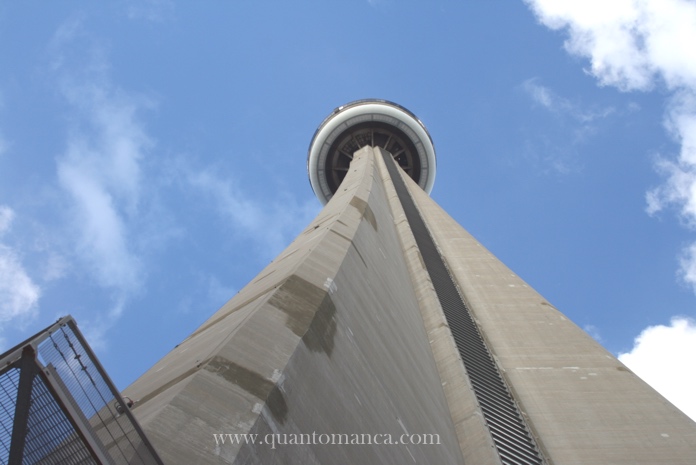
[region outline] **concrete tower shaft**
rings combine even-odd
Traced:
[[[212,464],[343,464],[412,463],[457,464],[464,462],[456,430],[413,285],[408,262],[419,259],[414,255],[405,256],[392,211],[393,193],[382,157],[374,157],[372,147],[357,151],[341,188],[310,225],[265,269],[207,321],[127,389],[126,394],[137,401],[133,411],[167,465]],[[380,441],[387,436],[396,439],[413,434],[436,434],[438,444],[391,445],[340,445],[309,443],[274,447],[257,443],[215,443],[215,433],[257,434],[259,439],[275,434],[297,438],[312,431],[321,434],[365,434]],[[479,417],[463,419],[467,425],[474,423],[480,434],[461,433],[473,443],[469,454],[494,458],[492,446]],[[472,399],[469,389],[456,389],[456,399]],[[464,401],[464,416],[476,410],[473,403]],[[485,459],[466,463],[495,464]]]
[[[392,103],[369,101],[338,108],[322,125],[314,136],[307,165],[315,193],[326,205],[312,223],[252,281],[186,339],[127,389],[126,396],[137,400],[132,411],[166,464],[242,465],[280,463],[297,464],[412,463],[498,465],[693,464],[696,453],[696,424],[651,388],[488,251],[428,196],[434,176],[435,158],[427,131],[414,116]],[[437,434],[438,444],[341,444],[306,441],[312,433],[403,439],[415,434]],[[292,438],[304,440],[272,447],[266,442],[218,442],[215,433],[253,435],[259,439]],[[412,155],[401,159],[383,148],[390,136],[400,140],[398,146]],[[355,147],[348,157],[342,152]]]
[[[391,153],[401,168],[427,193],[431,193],[436,173],[436,158],[432,140],[425,126],[413,113],[401,106],[385,100],[367,99],[352,102],[337,108],[324,120],[315,133],[308,151],[308,173],[311,186],[323,205],[333,196],[346,175],[354,153],[364,146],[380,147]]]

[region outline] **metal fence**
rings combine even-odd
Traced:
[[[0,356],[0,464],[5,465],[108,465],[162,465],[161,461],[129,410],[129,403],[122,398],[80,332],[73,318],[68,315]]]

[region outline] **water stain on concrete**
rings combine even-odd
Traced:
[[[261,375],[228,359],[218,356],[214,356],[204,369],[222,377],[229,382],[237,385],[244,390],[263,401],[265,401],[274,418],[281,423],[284,423],[288,412],[288,406],[282,393],[275,383]]]
[[[261,400],[265,400],[275,385],[272,381],[251,370],[223,357],[215,356],[210,361],[205,367],[206,370],[212,372],[230,382],[239,386],[243,389]]]
[[[326,353],[330,358],[334,347],[334,340],[336,333],[337,326],[336,317],[336,308],[329,294],[327,294],[317,310],[309,328],[302,339],[305,345],[313,352],[321,352]]]
[[[271,391],[267,399],[266,400],[266,404],[275,420],[279,423],[284,424],[286,420],[288,412],[288,406],[283,394],[279,387],[275,386]]]
[[[334,339],[336,331],[336,323],[335,318],[336,308],[330,296],[323,287],[319,287],[293,274],[269,299],[269,304],[286,314],[286,326],[303,339],[306,346],[314,352],[323,352],[330,356],[334,346]]]
[[[295,275],[293,275],[271,296],[268,303],[286,314],[286,326],[294,332],[297,336],[302,337],[306,332],[315,314],[315,309],[319,306],[326,294],[326,290],[311,283]]]

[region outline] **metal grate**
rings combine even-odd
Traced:
[[[0,356],[0,465],[86,465],[90,464],[129,465],[162,465],[161,461],[79,331],[72,317],[66,317]]]
[[[63,465],[97,464],[92,455],[67,417],[55,400],[44,382],[40,376],[35,376],[33,380],[30,405],[22,460],[22,464]]]
[[[10,450],[10,444],[12,436],[13,423],[20,373],[20,369],[11,367],[0,376],[0,463],[7,464]]]
[[[543,465],[544,461],[520,414],[519,410],[491,355],[440,254],[397,169],[388,152],[382,151],[383,158],[433,284],[442,308],[472,385],[492,438],[503,464],[525,464]]]

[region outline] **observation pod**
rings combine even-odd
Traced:
[[[365,146],[380,147],[390,152],[400,167],[429,195],[433,187],[436,171],[436,158],[433,143],[429,133],[423,124],[413,113],[401,106],[385,100],[366,99],[352,102],[337,108],[323,121],[313,136],[308,153],[308,174],[313,191],[324,206],[335,193],[346,175],[355,152]]]

